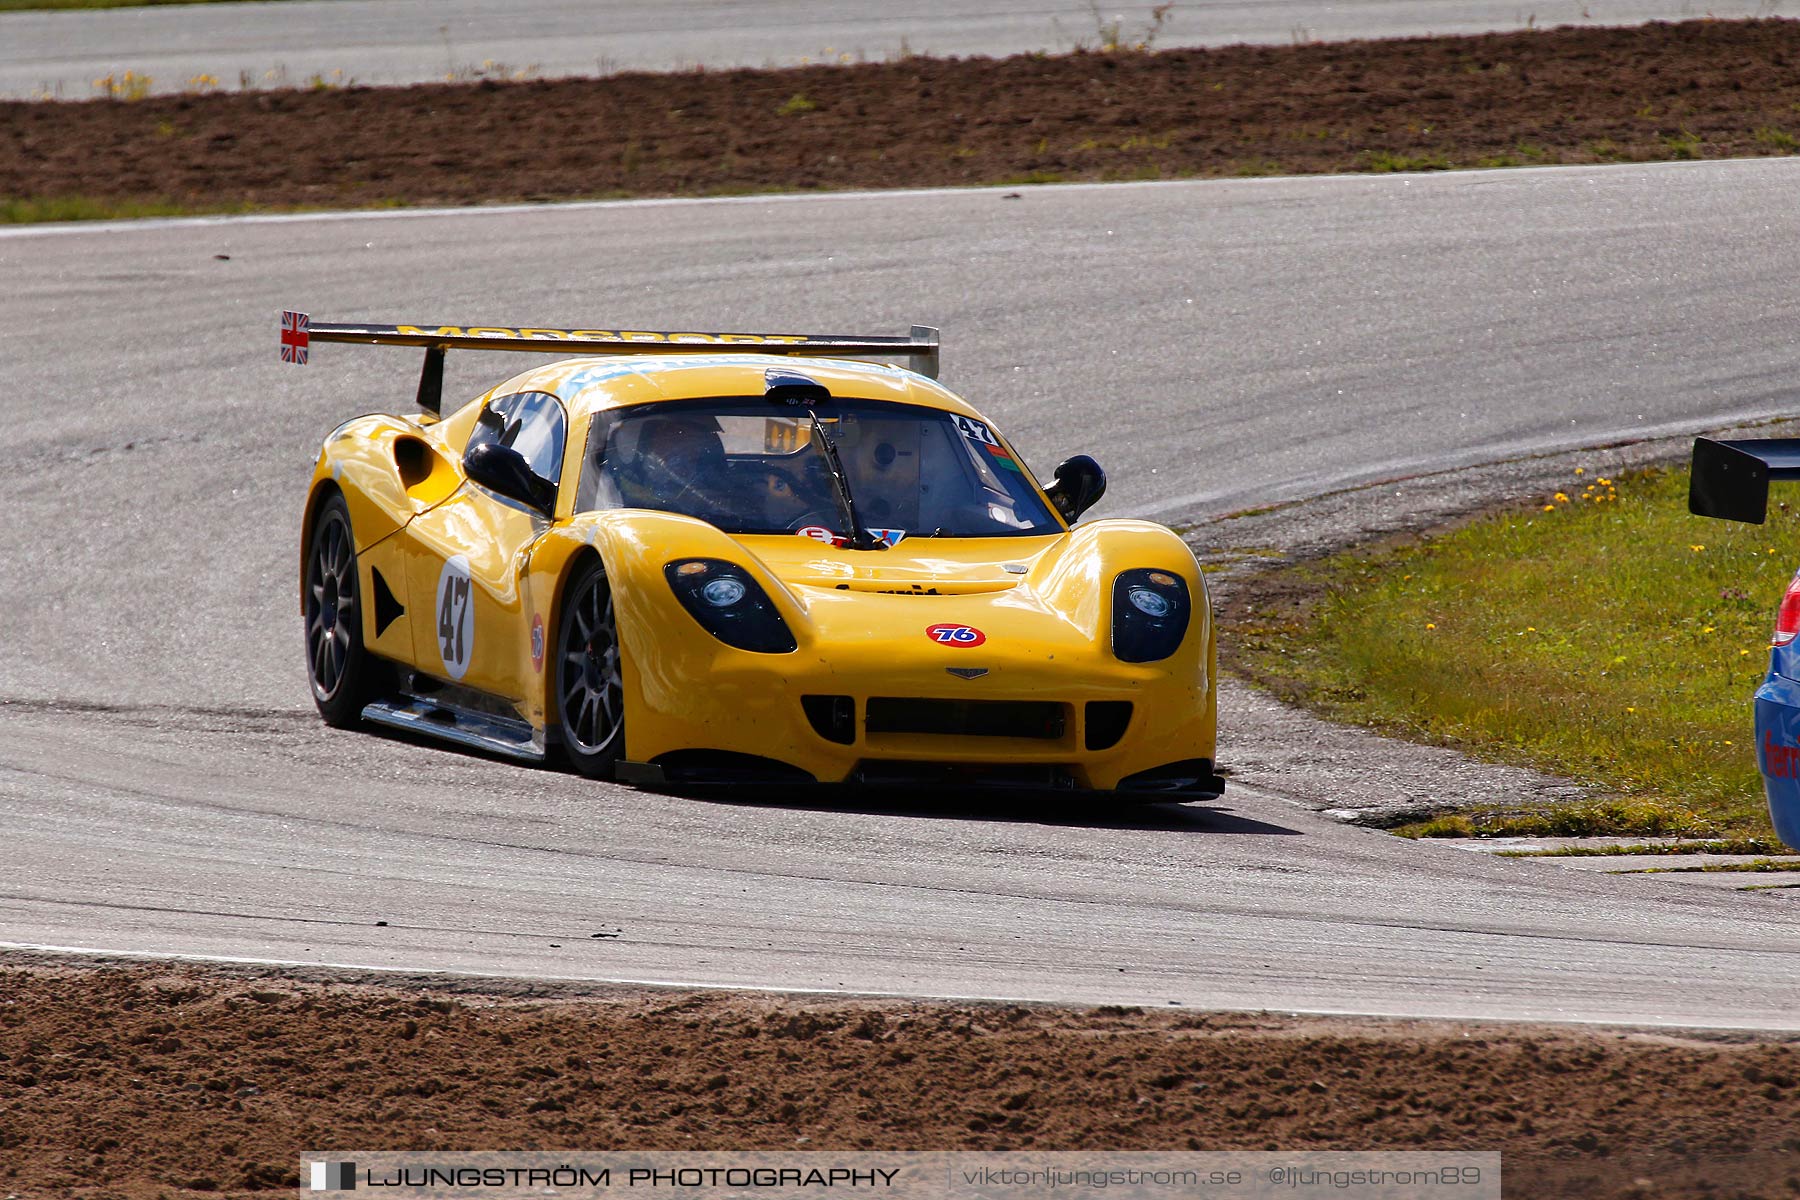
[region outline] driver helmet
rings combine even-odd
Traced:
[[[645,418],[636,443],[636,457],[643,463],[686,483],[717,478],[725,471],[726,461],[720,426],[715,417],[704,413],[678,413],[656,415]]]

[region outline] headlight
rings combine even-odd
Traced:
[[[733,648],[762,653],[785,653],[794,651],[797,644],[786,624],[765,591],[743,567],[720,559],[683,559],[668,563],[664,572],[680,604],[711,634]]]
[[[1150,618],[1161,619],[1168,615],[1172,606],[1170,600],[1164,595],[1145,587],[1135,587],[1128,590],[1128,599],[1133,606]]]
[[[1119,573],[1113,587],[1113,652],[1118,659],[1127,662],[1152,662],[1167,658],[1178,649],[1187,631],[1191,607],[1187,585],[1179,576],[1160,570],[1136,569]]]
[[[701,595],[708,603],[716,607],[725,608],[736,604],[747,595],[747,588],[740,580],[730,577],[721,577],[713,580],[702,587]]]

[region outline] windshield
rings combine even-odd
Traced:
[[[827,463],[806,411],[754,398],[641,405],[594,415],[576,511],[631,507],[672,511],[695,517],[733,533],[803,533],[827,542],[847,535]],[[836,446],[860,521],[890,545],[907,536],[987,537],[1057,533],[1062,529],[1031,479],[984,422],[943,411],[894,403],[835,399],[818,406],[819,426]]]

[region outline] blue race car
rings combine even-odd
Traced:
[[[1800,848],[1800,639],[1800,576],[1794,576],[1778,608],[1768,674],[1754,695],[1754,717],[1758,762],[1773,828],[1779,838],[1790,847]],[[1700,438],[1695,441],[1689,503],[1691,513],[1760,525],[1766,520],[1769,482],[1800,479],[1800,439],[1760,439],[1725,441]]]

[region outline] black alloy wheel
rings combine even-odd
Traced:
[[[556,649],[555,685],[561,746],[571,765],[588,777],[610,778],[624,747],[623,683],[616,623],[610,587],[602,564],[595,561],[580,570],[564,595]]]
[[[361,611],[356,558],[348,508],[341,495],[334,495],[320,508],[313,527],[308,553],[304,612],[308,671],[316,706],[327,725],[345,729],[357,725],[368,697],[370,666],[363,644]]]

